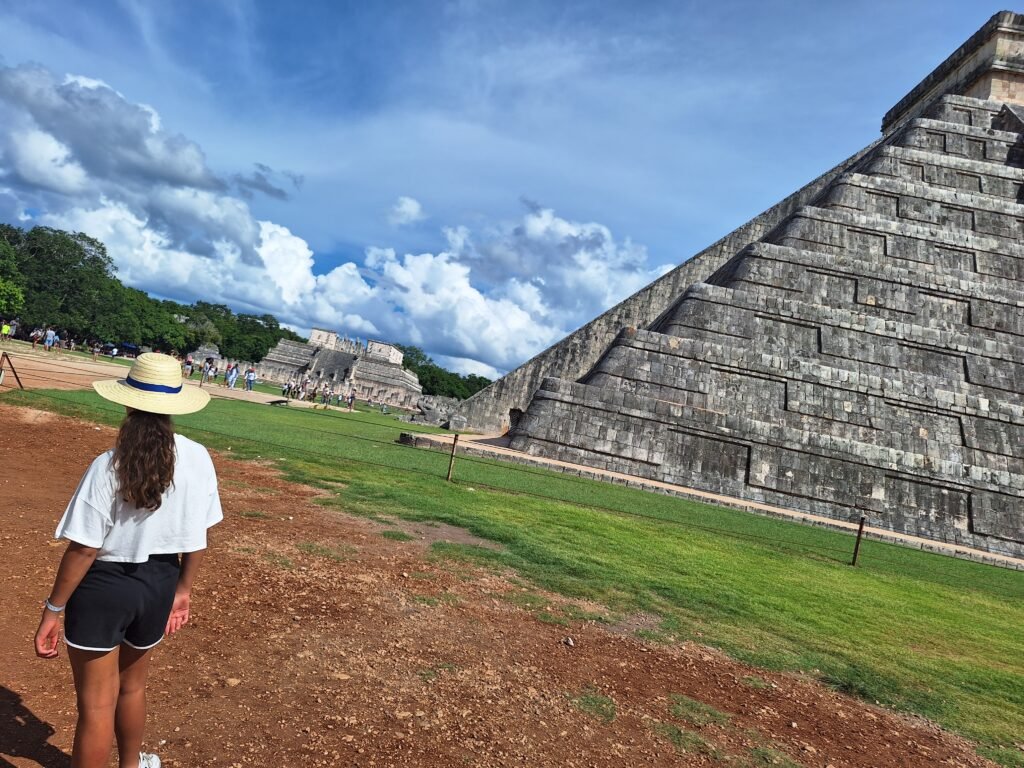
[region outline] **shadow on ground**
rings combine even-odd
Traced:
[[[14,764],[8,761],[5,757],[16,757],[33,761],[43,768],[69,768],[71,763],[70,757],[47,740],[56,732],[53,726],[39,718],[23,705],[21,695],[0,685],[0,768],[14,768]]]

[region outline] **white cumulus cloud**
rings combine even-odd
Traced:
[[[404,196],[400,196],[391,209],[389,215],[388,219],[391,224],[395,226],[402,226],[419,222],[426,218],[421,203],[412,197]]]
[[[284,301],[289,304],[294,304],[310,293],[318,285],[312,271],[314,266],[313,253],[305,241],[291,233],[286,227],[266,221],[260,221],[260,245],[256,248],[268,274],[280,291]]]
[[[15,131],[9,134],[7,145],[11,165],[22,181],[56,192],[66,194],[73,194],[83,191],[89,179],[83,168],[73,157],[70,149],[53,136],[41,130],[31,128],[26,130]]]

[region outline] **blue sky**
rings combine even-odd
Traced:
[[[105,241],[124,282],[176,300],[219,300],[240,311],[269,311],[300,330],[323,326],[353,335],[417,344],[449,367],[492,375],[514,367],[876,138],[883,113],[1001,7],[984,2],[491,2],[487,0],[396,2],[66,2],[0,0],[0,221],[80,229]]]

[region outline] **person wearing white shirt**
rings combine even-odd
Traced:
[[[205,447],[174,433],[170,416],[198,411],[210,401],[207,391],[183,386],[180,366],[174,358],[153,352],[139,355],[125,379],[93,383],[99,395],[127,408],[114,448],[97,457],[83,476],[57,528],[56,537],[68,541],[35,637],[35,651],[41,658],[57,658],[61,615],[65,613],[64,634],[76,689],[78,715],[71,762],[77,768],[107,766],[113,742],[117,742],[120,768],[160,768],[158,756],[141,752],[146,714],[145,690],[151,651],[164,637],[177,631],[189,621],[191,588],[207,545],[207,530],[223,518],[213,463]]]

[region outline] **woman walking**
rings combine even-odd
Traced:
[[[95,459],[81,480],[57,528],[56,537],[69,540],[35,636],[36,654],[43,658],[57,658],[61,614],[65,612],[64,634],[76,689],[78,713],[71,768],[99,768],[107,766],[113,741],[117,742],[120,768],[160,768],[158,756],[141,752],[146,713],[145,689],[152,648],[189,622],[191,589],[207,543],[207,529],[223,519],[215,472],[206,448],[173,432],[170,416],[198,411],[210,401],[207,391],[182,385],[181,368],[174,358],[153,352],[139,355],[125,379],[92,384],[103,398],[127,407],[114,448]]]

